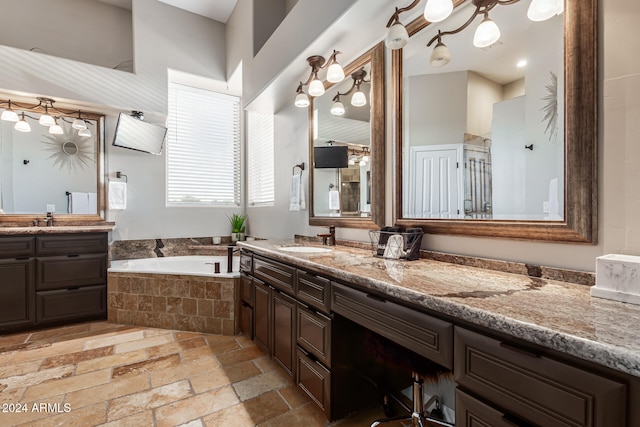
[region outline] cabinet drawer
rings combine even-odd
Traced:
[[[252,278],[244,273],[241,273],[240,286],[240,296],[241,300],[247,303],[252,307],[253,305],[253,287]]]
[[[253,272],[253,259],[252,255],[244,252],[242,252],[240,256],[240,270],[248,274],[252,274]]]
[[[293,284],[295,269],[289,266],[270,260],[269,260],[256,256],[254,258],[254,275],[265,282],[274,286],[277,288],[293,293]]]
[[[508,418],[500,411],[476,399],[457,389],[455,390],[455,418],[457,427],[509,427],[520,426],[522,424]]]
[[[39,256],[78,254],[97,253],[101,252],[106,253],[108,250],[108,242],[107,233],[93,233],[89,234],[68,234],[54,235],[38,236],[36,242],[36,249],[38,257]]]
[[[310,274],[300,270],[297,270],[297,278],[296,295],[298,299],[305,303],[326,313],[329,313],[330,293],[330,280]]]
[[[37,265],[38,277],[36,286],[37,290],[49,290],[90,285],[106,284],[106,274],[107,254],[90,254],[89,255],[67,256],[61,256],[42,258],[37,258]]]
[[[329,367],[331,358],[331,319],[319,313],[315,313],[298,303],[297,316],[297,329],[297,343],[308,352],[312,354],[319,360]]]
[[[453,324],[423,313],[357,290],[333,283],[331,287],[332,291],[331,309],[335,312],[445,367],[451,369],[453,365]]]
[[[298,346],[297,351],[297,358],[296,383],[299,389],[309,396],[324,412],[329,419],[331,412],[330,403],[331,377],[330,372],[318,362],[314,360],[302,349]]]
[[[514,347],[511,344],[460,328],[455,329],[455,378],[460,386],[497,405],[504,410],[528,422],[547,427],[572,426],[609,427],[625,425],[625,415],[626,389],[625,385],[568,364],[525,349]]]
[[[39,324],[66,320],[93,317],[106,316],[106,286],[93,286],[70,290],[61,290],[38,292],[36,294],[36,300],[37,313],[36,320]]]
[[[0,238],[0,258],[34,257],[35,253],[35,236],[11,236],[9,237],[4,237]]]

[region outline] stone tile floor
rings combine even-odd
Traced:
[[[174,426],[196,427],[225,426],[237,427],[250,426],[337,426],[344,427],[367,426],[382,413],[376,409],[366,410],[330,424],[319,409],[297,389],[289,377],[245,336],[225,336],[149,328],[133,327],[104,322],[91,322],[74,325],[9,335],[0,335],[0,426],[78,426],[108,426],[155,427]]]

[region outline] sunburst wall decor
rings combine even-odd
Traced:
[[[545,133],[549,133],[549,142],[556,142],[558,131],[558,80],[556,75],[552,72],[550,72],[551,83],[545,86],[547,93],[548,94],[541,99],[546,103],[541,109],[544,113],[543,122],[546,122]]]
[[[53,159],[53,166],[59,165],[60,169],[66,168],[69,173],[82,170],[95,162],[94,153],[94,141],[92,137],[85,137],[79,136],[77,131],[73,129],[70,125],[63,123],[63,134],[57,135],[45,135],[45,139],[41,142],[47,146],[43,150],[53,153],[47,159]]]

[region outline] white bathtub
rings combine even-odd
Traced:
[[[107,271],[112,272],[147,273],[158,274],[164,274],[187,275],[229,278],[239,277],[239,257],[234,255],[232,273],[227,273],[227,256],[176,256],[174,257],[165,257],[112,261],[111,266]],[[220,273],[215,274],[215,268],[214,263],[220,262]]]

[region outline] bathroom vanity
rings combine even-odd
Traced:
[[[573,284],[427,260],[409,262],[375,258],[367,250],[337,246],[326,252],[311,253],[286,251],[281,248],[294,245],[293,241],[242,242],[241,267],[242,271],[241,312],[243,329],[291,375],[300,389],[324,410],[328,419],[337,419],[350,410],[344,404],[357,405],[336,385],[353,384],[354,379],[346,376],[350,368],[357,369],[359,345],[355,330],[366,328],[452,371],[456,384],[456,426],[486,425],[505,426],[529,424],[547,426],[640,426],[640,408],[634,404],[640,397],[640,334],[635,326],[640,318],[640,306],[590,298],[588,286]]]
[[[58,324],[85,319],[106,318],[106,274],[108,258],[108,237],[105,226],[95,227],[16,227],[4,229],[0,235],[0,332],[5,332],[31,328],[38,326]]]

